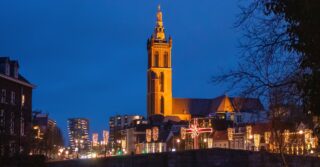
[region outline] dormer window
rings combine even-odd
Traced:
[[[9,63],[6,63],[5,68],[5,73],[6,75],[10,75],[10,67]]]
[[[14,70],[14,77],[17,78],[18,78],[18,69],[17,65],[15,65]]]

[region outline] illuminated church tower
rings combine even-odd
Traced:
[[[159,6],[158,8],[156,25],[154,31],[153,35],[149,38],[147,43],[148,57],[147,83],[147,105],[148,117],[152,115],[159,114],[166,116],[172,115],[172,79],[171,56],[172,41],[171,37],[167,40],[165,35],[164,28],[162,20],[162,13]]]
[[[158,8],[156,24],[153,35],[147,41],[148,60],[147,79],[147,116],[149,117],[155,115],[162,115],[171,120],[176,121],[183,120],[188,121],[195,117],[220,116],[226,118],[230,116],[231,121],[234,117],[236,111],[238,117],[241,113],[256,113],[256,111],[262,111],[263,107],[259,99],[235,97],[229,97],[225,95],[210,99],[196,98],[176,98],[172,96],[172,74],[171,57],[172,41],[171,37],[166,38],[162,18],[162,13],[159,6]],[[248,114],[244,114],[243,116],[249,115]]]

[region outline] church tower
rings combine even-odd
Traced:
[[[171,56],[172,40],[170,36],[168,40],[165,35],[160,6],[158,8],[156,24],[153,35],[149,38],[147,42],[148,58],[147,83],[147,105],[148,117],[153,115],[158,114],[166,116],[172,115],[172,79]]]

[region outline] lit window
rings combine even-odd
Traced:
[[[21,97],[21,105],[24,106],[25,102],[25,97],[24,93]]]

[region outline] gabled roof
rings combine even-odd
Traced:
[[[211,99],[198,99],[180,98],[173,98],[173,113],[176,114],[188,114],[190,113],[192,115],[206,115],[208,111],[212,110],[210,109],[212,101]]]
[[[216,112],[234,112],[234,108],[230,100],[227,96],[223,96],[221,102],[220,100],[220,104],[219,106],[216,110]]]
[[[0,72],[0,77],[16,83],[26,86],[33,88],[37,87],[36,86],[32,84],[21,75],[19,74],[18,78],[14,78],[10,76],[8,76],[4,74],[1,74]]]
[[[33,88],[35,87],[35,86],[31,84],[28,80],[21,75],[19,73],[17,78],[16,76],[15,73],[17,72],[18,73],[18,70],[16,68],[17,67],[19,67],[19,65],[18,61],[14,60],[10,60],[10,58],[8,57],[0,57],[0,77],[13,82],[26,86]],[[16,69],[17,71],[13,74],[10,71],[14,70],[12,69]],[[10,69],[8,74],[7,73],[8,68]],[[9,65],[9,67],[6,67],[6,65]]]
[[[247,111],[245,112],[252,111],[260,111],[264,110],[264,108],[261,102],[258,98],[251,98],[235,97],[231,97],[230,99],[232,102],[233,106],[236,112],[237,111],[242,112]]]

